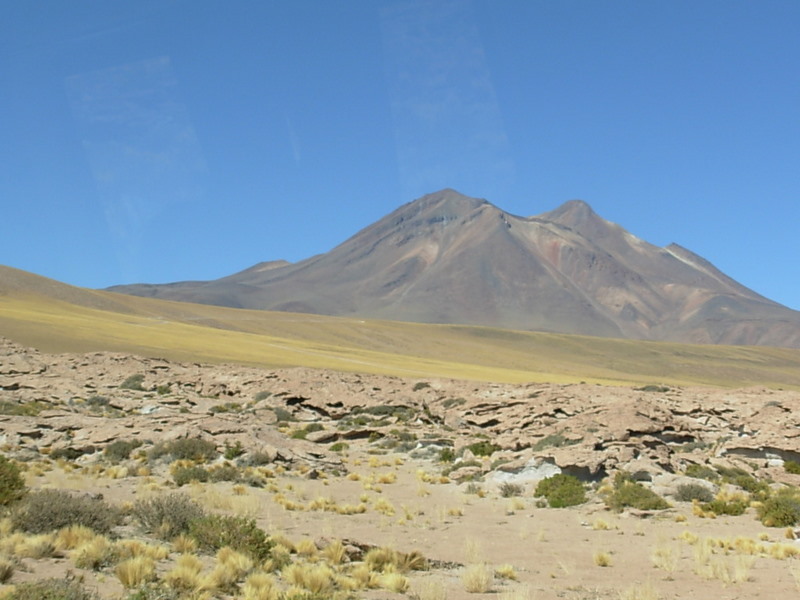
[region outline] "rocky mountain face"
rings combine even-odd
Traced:
[[[466,197],[452,190],[442,190],[406,204],[328,252],[297,263],[271,262],[258,264],[242,272],[214,281],[112,287],[114,292],[235,307],[435,323],[452,323],[625,338],[720,344],[767,345],[800,347],[800,313],[767,299],[741,285],[692,252],[675,244],[662,248],[650,244],[597,215],[586,203],[575,199],[550,212],[531,217],[514,216],[483,200]]]

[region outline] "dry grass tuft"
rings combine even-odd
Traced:
[[[409,581],[407,577],[399,573],[388,572],[380,575],[379,580],[380,587],[396,593],[405,593],[409,587]]]
[[[491,569],[484,563],[480,563],[467,566],[464,571],[461,578],[466,592],[471,593],[486,593],[491,590],[493,582],[493,574]]]
[[[660,600],[661,597],[658,591],[649,580],[643,584],[635,584],[619,594],[620,600]]]

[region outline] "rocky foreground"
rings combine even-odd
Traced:
[[[703,468],[740,473],[776,488],[800,485],[800,476],[786,466],[800,462],[800,393],[765,389],[728,390],[653,386],[637,389],[589,385],[513,385],[444,380],[405,380],[394,377],[346,374],[306,369],[265,370],[231,365],[186,364],[119,354],[47,355],[0,338],[0,445],[5,456],[23,466],[30,488],[63,487],[98,492],[121,503],[184,485],[168,460],[144,462],[149,451],[179,439],[200,439],[218,450],[215,468],[266,465],[265,471],[237,481],[222,478],[211,484],[227,493],[259,499],[247,509],[266,528],[349,541],[348,560],[358,561],[358,550],[388,544],[416,547],[440,568],[441,597],[426,586],[392,590],[427,600],[458,598],[468,592],[451,570],[499,556],[517,569],[516,575],[477,593],[514,592],[526,597],[611,598],[655,578],[654,597],[779,597],[794,586],[789,570],[769,557],[768,547],[750,554],[760,567],[740,580],[703,571],[691,563],[691,541],[679,542],[680,527],[698,527],[711,539],[742,534],[775,544],[791,544],[781,530],[765,529],[752,515],[722,518],[676,498],[681,487],[693,481],[719,494],[727,484],[686,476]],[[629,509],[614,517],[594,492],[608,476],[624,471],[673,504],[666,512]],[[590,489],[588,505],[569,509],[546,508],[532,496],[537,482],[558,473],[574,475]],[[73,570],[57,553],[47,560],[18,563],[12,583]],[[678,549],[674,567],[659,572],[648,560],[657,534]],[[86,575],[102,598],[128,597],[122,587],[89,569]],[[109,466],[109,445],[127,441],[135,452]],[[341,511],[321,528],[318,513],[349,501],[355,509]],[[248,597],[236,584],[195,597]],[[86,473],[80,483],[52,478],[58,468],[69,474]],[[630,568],[607,575],[602,568],[627,561]],[[483,543],[485,556],[479,561],[466,548]],[[182,488],[208,500],[197,483]],[[555,538],[551,547],[532,551],[533,537],[540,546]],[[345,595],[386,597],[367,590]],[[596,555],[609,547],[609,566]],[[648,569],[653,577],[640,577],[636,569]],[[420,581],[433,581],[429,572]]]

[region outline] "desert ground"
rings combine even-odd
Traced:
[[[0,444],[5,486],[15,468],[25,485],[18,495],[6,490],[0,523],[0,598],[37,598],[35,581],[85,594],[46,597],[148,600],[175,598],[410,598],[422,600],[553,599],[791,598],[800,595],[800,531],[767,511],[772,498],[786,498],[789,509],[799,507],[800,392],[765,388],[732,389],[662,385],[630,387],[591,384],[495,383],[429,378],[421,379],[304,368],[273,369],[170,361],[119,353],[47,354],[4,340],[0,344]],[[585,503],[554,509],[539,483],[558,474],[577,477],[585,493]],[[627,506],[616,493],[627,485],[663,498],[665,508]],[[90,509],[89,526],[78,527],[66,502],[65,496]],[[197,523],[204,520],[223,530],[205,534]],[[190,524],[181,523],[188,506],[199,513]],[[247,538],[223,535],[249,526]],[[107,512],[110,522],[96,523]]]

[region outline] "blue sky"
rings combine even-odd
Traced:
[[[0,194],[4,226],[0,241],[0,262],[85,287],[221,277],[268,259],[299,260],[328,250],[404,203],[446,186],[482,198],[516,215],[536,215],[577,197],[587,201],[601,215],[657,246],[675,242],[705,257],[729,275],[770,298],[800,310],[800,35],[800,1],[704,1],[372,0],[276,2],[47,0],[4,4],[0,24]]]

